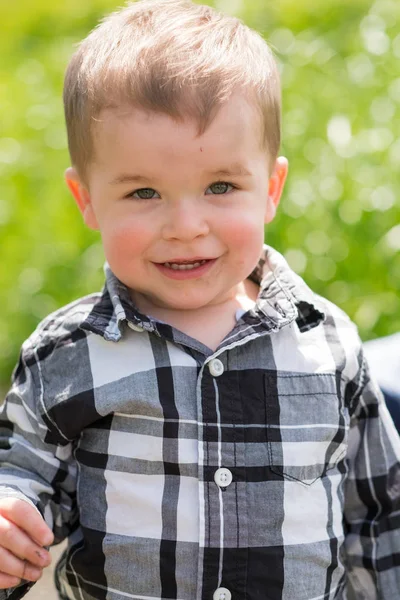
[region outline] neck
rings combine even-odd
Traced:
[[[238,309],[249,310],[254,306],[259,291],[259,287],[253,281],[247,280],[240,284],[234,294],[217,304],[211,304],[194,309],[186,310],[179,310],[153,305],[139,294],[135,294],[134,301],[139,310],[147,315],[167,323],[206,345],[214,351],[223,339],[234,327],[236,323],[236,313]]]

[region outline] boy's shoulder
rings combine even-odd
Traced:
[[[357,325],[349,316],[346,312],[334,303],[326,298],[315,294],[316,300],[320,305],[325,315],[325,319],[323,325],[325,329],[328,343],[332,343],[335,338],[340,341],[345,353],[352,351],[358,354],[362,347],[362,343]]]
[[[282,298],[282,294],[277,294],[276,289],[283,291],[286,298],[289,297],[290,302],[295,304],[298,314],[297,323],[303,331],[314,328],[320,322],[326,328],[334,328],[339,332],[346,332],[358,339],[358,330],[356,325],[347,314],[347,313],[338,306],[332,301],[312,290],[301,276],[292,270],[282,255],[274,249],[270,247],[266,247],[265,257],[267,258],[268,270],[273,274],[273,283],[269,286],[270,290],[274,290],[274,294],[275,299]],[[314,309],[317,312],[312,313],[310,309]]]
[[[23,345],[23,351],[28,352],[34,348],[36,352],[48,345],[57,345],[62,340],[74,342],[72,341],[81,334],[86,335],[81,328],[81,326],[96,305],[101,299],[101,293],[97,292],[80,298],[60,308],[46,316],[38,325],[31,335],[27,339]]]
[[[355,367],[359,359],[361,343],[356,325],[345,312],[331,301],[315,292],[311,289],[301,276],[292,269],[283,255],[271,246],[265,245],[262,256],[251,277],[261,287],[260,300],[260,308],[274,324],[275,334],[300,352],[311,347],[316,348],[321,347],[329,354],[334,355],[335,363],[339,365],[351,364]],[[285,328],[287,324],[291,324],[290,329]]]
[[[325,323],[328,324],[330,323],[339,329],[348,330],[355,333],[358,337],[358,330],[357,326],[347,313],[335,303],[325,297],[313,292],[316,304],[325,314]]]
[[[330,300],[313,291],[302,278],[291,269],[287,264],[283,263],[283,269],[279,273],[280,284],[290,296],[297,309],[296,327],[291,327],[291,334],[288,338],[288,343],[293,344],[292,349],[296,346],[298,353],[316,352],[321,359],[325,356],[327,364],[331,364],[335,371],[341,373],[342,378],[346,381],[353,381],[359,378],[364,368],[364,356],[362,342],[359,335],[358,328],[346,312]]]

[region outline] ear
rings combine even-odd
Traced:
[[[275,164],[274,170],[270,178],[267,204],[265,216],[265,223],[268,224],[275,218],[277,208],[279,204],[286,179],[288,171],[288,160],[284,157],[279,157]]]
[[[67,185],[71,192],[82,215],[85,223],[90,229],[98,230],[99,228],[92,204],[89,192],[81,180],[75,168],[70,166],[65,172],[65,178]]]

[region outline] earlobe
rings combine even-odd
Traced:
[[[68,188],[69,188],[82,215],[85,223],[88,227],[95,230],[99,229],[96,217],[94,213],[90,195],[88,191],[81,181],[79,175],[74,167],[69,167],[65,172],[65,178]]]
[[[284,157],[279,157],[275,164],[274,171],[269,181],[269,185],[268,198],[265,217],[265,224],[269,223],[274,219],[281,197],[285,183],[288,171],[288,160]]]

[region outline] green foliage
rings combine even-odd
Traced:
[[[267,241],[279,249],[315,290],[342,306],[358,324],[364,338],[400,330],[400,301],[398,291],[400,279],[400,210],[397,200],[400,161],[399,120],[400,88],[400,37],[398,29],[400,10],[399,0],[325,0],[319,3],[314,0],[219,0],[218,7],[237,14],[271,41],[282,67],[283,97],[283,150],[292,165],[279,216],[266,232]],[[47,0],[20,0],[2,5],[2,21],[0,77],[0,245],[0,385],[6,385],[21,342],[50,310],[101,287],[103,257],[98,235],[85,229],[62,180],[68,161],[61,100],[63,72],[76,42],[86,35],[104,13],[118,8],[113,0],[67,0],[50,4]]]

